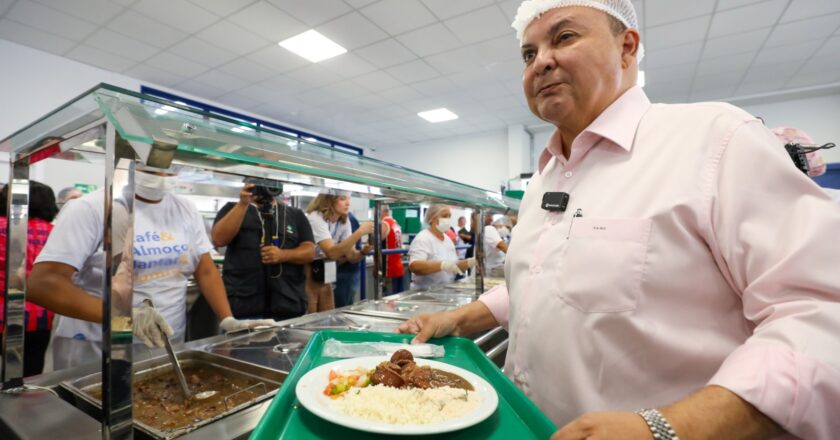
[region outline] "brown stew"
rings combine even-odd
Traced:
[[[163,431],[177,430],[219,415],[226,411],[224,398],[261,382],[254,378],[230,373],[223,369],[211,366],[188,366],[183,369],[191,393],[213,390],[218,392],[213,396],[203,400],[185,401],[177,378],[172,370],[162,374],[134,381],[133,386],[133,415],[134,419],[156,429]],[[228,399],[228,406],[232,408],[264,394],[264,387],[260,386],[240,393]],[[91,396],[101,401],[102,389],[98,387],[85,391]],[[277,386],[267,382],[265,392],[272,391]]]
[[[408,350],[399,350],[394,353],[389,361],[383,362],[378,365],[371,376],[371,384],[375,385],[380,384],[391,387],[400,388],[417,388],[424,389],[445,387],[446,386],[473,391],[474,389],[470,383],[459,375],[426,366],[418,366],[414,361],[413,356]]]

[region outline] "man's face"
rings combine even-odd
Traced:
[[[463,228],[466,224],[466,220],[464,217],[460,217],[458,221],[458,224],[459,228]]]
[[[622,49],[623,35],[613,36],[608,15],[590,7],[562,7],[549,10],[527,27],[523,36],[522,56],[525,64],[523,76],[523,87],[531,111],[540,118],[562,128],[566,127],[581,131],[622,93],[622,64],[628,61],[622,59]]]

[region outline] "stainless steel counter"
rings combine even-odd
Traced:
[[[422,291],[408,291],[376,301],[365,301],[340,309],[307,315],[281,322],[281,327],[256,332],[215,336],[174,346],[176,352],[199,350],[285,372],[290,370],[300,355],[312,332],[321,329],[338,329],[392,332],[402,321],[415,314],[450,310],[475,300],[475,294],[460,283]],[[41,439],[51,437],[57,432],[62,432],[62,438],[101,439],[99,422],[71,404],[74,400],[72,393],[60,387],[59,383],[83,377],[101,370],[100,362],[29,378],[25,383],[56,389],[59,397],[47,392],[29,392],[19,396],[0,395],[0,438]],[[177,438],[186,440],[199,439],[245,439],[257,424],[270,402],[266,400]],[[501,368],[506,354],[507,334],[501,327],[469,336]],[[150,350],[143,348],[135,351],[134,362],[166,355],[162,349]],[[143,432],[135,430],[135,438],[147,438]],[[28,423],[36,414],[40,423]]]

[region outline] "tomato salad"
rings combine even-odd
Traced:
[[[333,399],[340,397],[354,387],[361,388],[368,386],[371,380],[371,375],[374,370],[369,370],[361,367],[352,370],[342,371],[331,370],[329,374],[329,382],[323,392],[327,396]]]

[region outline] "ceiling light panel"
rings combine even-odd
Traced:
[[[420,117],[428,121],[433,123],[437,123],[451,120],[458,119],[458,115],[445,108],[439,108],[433,110],[425,111],[417,113]]]
[[[282,47],[314,63],[319,62],[346,53],[346,49],[313,29],[307,31],[277,43]]]

